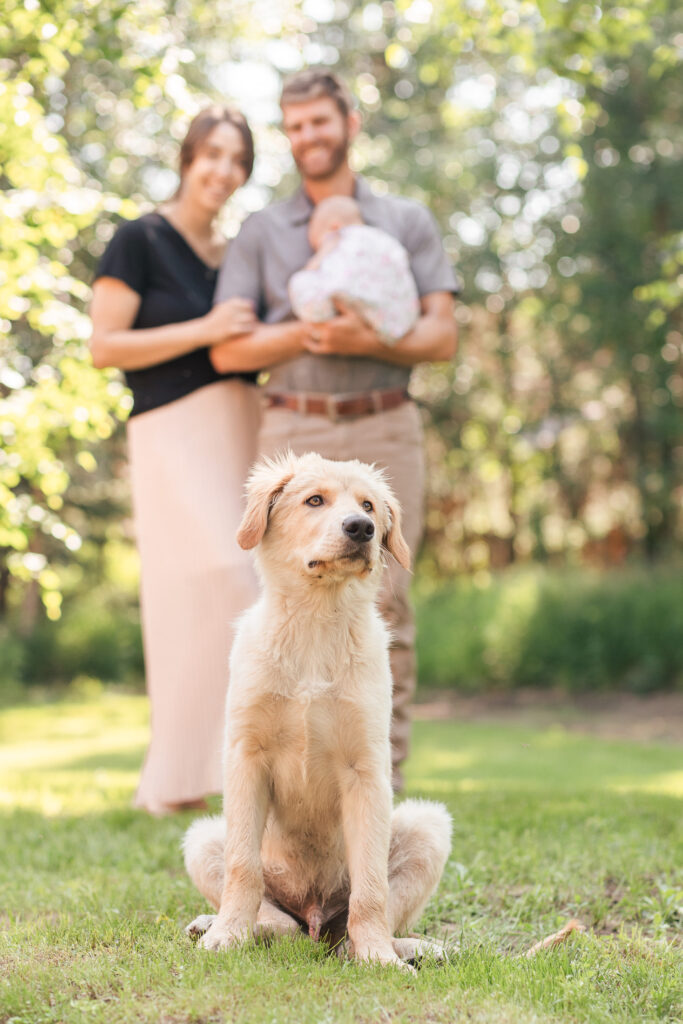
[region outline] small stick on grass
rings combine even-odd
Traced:
[[[527,959],[536,955],[541,950],[555,947],[565,941],[570,934],[575,931],[581,932],[585,932],[585,927],[581,922],[576,919],[571,919],[562,929],[548,936],[531,947],[524,955]]]

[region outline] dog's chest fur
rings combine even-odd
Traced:
[[[278,808],[278,816],[285,817],[290,810],[299,822],[310,812],[313,820],[327,806],[335,804],[338,798],[338,774],[347,764],[359,760],[366,752],[371,741],[363,722],[363,717],[354,701],[344,699],[332,682],[313,695],[307,689],[294,697],[274,697],[273,711],[260,731],[259,746],[269,774],[273,804]]]
[[[351,684],[363,652],[367,647],[366,639],[372,625],[366,621],[336,621],[333,617],[321,622],[301,616],[290,623],[290,628],[279,633],[279,643],[271,648],[272,669],[274,679],[285,685],[288,693],[300,699],[313,698],[335,687],[343,689]]]
[[[341,819],[340,774],[349,760],[345,741],[339,742],[339,732],[348,733],[347,711],[353,719],[352,708],[340,710],[335,699],[328,696],[315,699],[282,700],[280,725],[269,753],[271,788],[270,812],[262,850],[262,855],[269,891],[276,893],[279,901],[295,912],[312,895],[326,903],[346,888],[347,877]],[[285,877],[290,880],[288,887],[284,882]]]
[[[372,604],[366,601],[349,608],[330,606],[320,608],[303,605],[273,605],[258,603],[245,619],[236,643],[239,661],[255,665],[261,687],[266,680],[269,693],[290,697],[299,701],[313,700],[326,695],[342,696],[351,700],[355,691],[364,691],[367,700],[368,674],[378,687],[390,685],[384,666],[388,641],[386,628]],[[265,632],[260,625],[264,620],[270,625]]]

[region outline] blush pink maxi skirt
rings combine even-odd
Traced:
[[[255,454],[260,415],[259,389],[233,378],[208,385],[179,400],[131,419],[127,426],[136,535],[141,564],[141,608],[147,688],[151,704],[151,738],[134,804],[153,813],[162,813],[167,805],[196,800],[222,790],[221,755],[229,656],[236,618],[257,598],[257,583],[250,555],[240,549],[234,538],[242,515],[244,483]]]

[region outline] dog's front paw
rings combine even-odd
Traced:
[[[184,928],[185,933],[193,939],[197,939],[206,933],[214,921],[216,915],[200,915]]]
[[[353,956],[355,960],[369,964],[377,963],[383,966],[394,967],[406,973],[412,974],[416,973],[414,969],[410,964],[399,957],[391,944],[382,944],[380,945],[368,945],[361,948],[354,947]]]
[[[215,918],[212,924],[199,940],[199,944],[202,948],[212,951],[220,951],[229,949],[249,939],[252,933],[246,926],[235,926],[221,922],[219,918]]]

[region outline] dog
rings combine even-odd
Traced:
[[[358,960],[402,967],[428,952],[440,957],[441,947],[427,940],[394,937],[416,922],[440,879],[450,849],[451,819],[443,804],[409,799],[392,810],[390,742],[391,690],[387,630],[375,606],[385,552],[409,569],[410,554],[402,534],[400,508],[380,471],[358,461],[333,462],[311,452],[299,458],[287,453],[257,464],[248,480],[246,509],[236,538],[243,549],[255,549],[263,596],[240,620],[231,656],[224,753],[224,815],[200,819],[189,828],[183,841],[186,867],[193,883],[218,913],[199,917],[187,928],[207,950],[223,950],[254,936],[293,935],[303,927],[314,940],[348,934],[347,951]]]

